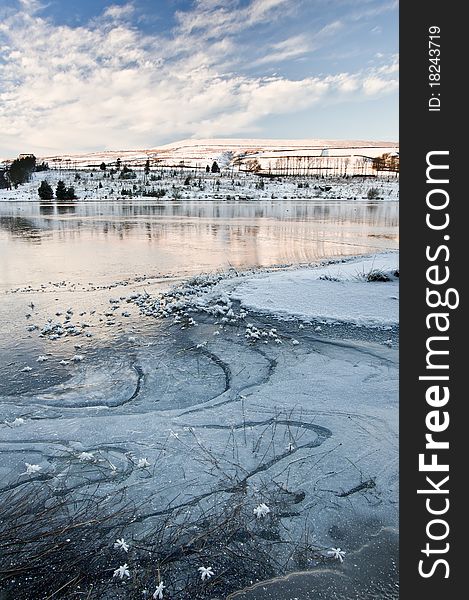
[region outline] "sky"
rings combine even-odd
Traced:
[[[11,157],[33,151],[37,156],[68,152],[149,148],[187,138],[317,138],[398,141],[398,3],[393,0],[0,0],[0,156]]]

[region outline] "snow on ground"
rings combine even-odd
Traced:
[[[240,300],[242,307],[259,312],[298,318],[304,320],[316,320],[346,322],[356,325],[379,326],[390,326],[398,324],[398,305],[399,291],[398,280],[395,274],[398,270],[398,253],[388,253],[315,268],[271,273],[248,278],[234,287],[230,293],[232,299]],[[383,275],[390,281],[366,281],[369,274],[379,276]]]
[[[217,276],[206,279],[200,278],[196,285],[184,285],[176,289],[177,302],[173,305],[178,309],[182,307],[201,309],[213,315],[226,316],[232,301],[238,301],[243,309],[284,319],[292,319],[310,322],[317,321],[330,324],[345,323],[357,326],[388,328],[398,326],[399,281],[399,252],[388,252],[327,263],[320,266],[279,270],[261,270],[247,274],[229,273],[225,277]]]
[[[118,175],[96,169],[51,169],[43,172],[34,173],[31,181],[10,190],[0,188],[0,201],[38,201],[38,188],[42,180],[47,180],[54,190],[59,180],[63,180],[67,186],[73,186],[79,201],[88,200],[110,200],[122,198],[129,199],[128,191],[135,198],[147,197],[148,200],[171,201],[182,199],[199,200],[276,200],[281,199],[368,200],[368,191],[373,188],[377,190],[377,196],[372,201],[399,201],[399,180],[393,177],[364,178],[360,177],[319,179],[310,177],[298,176],[281,177],[273,179],[264,178],[248,173],[229,173],[215,174],[183,169],[158,169],[151,172],[149,178],[145,178],[142,170],[136,170],[134,179],[120,179]],[[164,195],[158,198],[147,195],[156,191],[164,191]]]
[[[120,158],[122,163],[126,162],[131,165],[143,165],[148,158],[154,164],[176,166],[183,164],[189,167],[203,168],[214,160],[225,162],[224,158],[236,159],[237,165],[255,157],[265,169],[268,165],[275,169],[276,160],[284,158],[334,156],[347,157],[351,159],[351,164],[358,157],[374,157],[387,152],[399,152],[399,147],[397,142],[353,140],[302,139],[291,140],[259,139],[231,139],[187,139],[148,149],[126,150],[112,150],[82,154],[71,154],[39,157],[39,161],[47,161],[51,166],[55,164],[64,167],[68,165],[83,168],[93,165],[98,166],[101,162],[114,163]],[[348,166],[350,173],[352,165]]]

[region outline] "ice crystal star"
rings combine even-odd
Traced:
[[[262,518],[268,514],[270,513],[270,509],[265,503],[261,503],[253,511],[257,518]]]
[[[36,464],[25,463],[26,468],[26,472],[24,474],[30,475],[38,472],[42,469],[42,467]]]
[[[164,590],[166,586],[164,586],[163,581],[161,581],[155,590],[152,597],[155,600],[162,600],[163,598],[163,590]]]
[[[201,567],[197,568],[201,575],[201,580],[204,581],[211,578],[214,574],[214,572],[210,566],[208,567],[201,566]]]
[[[331,548],[327,553],[327,555],[338,560],[342,563],[344,559],[346,552],[342,550],[340,549],[342,548]]]
[[[129,548],[129,544],[126,543],[123,537],[119,539],[118,538],[114,544],[114,548],[123,550],[126,552],[128,552]]]
[[[113,577],[120,577],[121,580],[125,577],[130,577],[130,574],[129,569],[127,563],[124,564],[117,569],[113,572]]]

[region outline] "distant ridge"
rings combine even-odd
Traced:
[[[146,149],[114,150],[39,156],[38,160],[48,162],[51,167],[64,168],[75,168],[98,167],[103,162],[110,166],[116,164],[117,159],[131,167],[142,167],[149,158],[151,167],[184,167],[194,169],[204,169],[216,161],[222,169],[231,168],[283,174],[320,172],[324,170],[344,172],[344,160],[347,164],[347,173],[353,174],[360,173],[365,174],[373,158],[384,153],[399,153],[399,143],[392,141],[341,140],[333,139],[261,139],[239,138],[215,138],[211,139],[186,139]]]

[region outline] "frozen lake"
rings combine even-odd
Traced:
[[[71,505],[91,522],[104,523],[111,510],[109,529],[78,527],[56,546],[68,564],[94,564],[88,575],[100,598],[141,598],[148,554],[159,559],[164,580],[173,597],[184,599],[197,588],[200,597],[228,597],[279,600],[289,597],[309,597],[305,591],[314,589],[318,598],[378,597],[396,599],[396,551],[398,459],[398,326],[371,327],[321,321],[281,320],[256,308],[245,307],[226,293],[244,279],[232,270],[302,264],[330,258],[398,249],[398,206],[396,202],[284,201],[81,202],[66,205],[30,203],[0,203],[0,408],[2,412],[0,454],[0,505],[9,517],[0,519],[5,526],[15,516],[25,537],[68,524],[71,516],[60,508]],[[395,282],[351,282],[321,279],[320,287],[348,286],[351,296],[360,285],[396,302]],[[36,580],[41,595],[68,583],[39,572]],[[205,593],[197,568],[210,564],[220,576]],[[126,559],[133,575],[128,583],[116,582],[111,573]],[[168,291],[187,277],[210,271],[231,271],[223,280],[219,276],[199,277]],[[124,557],[113,545],[118,536],[130,541],[131,551]],[[13,579],[8,589],[17,600],[27,600]],[[346,551],[345,564],[330,555],[332,547]],[[254,509],[266,503],[268,516],[259,518]],[[147,585],[156,585],[152,557]],[[45,516],[37,525],[31,513]],[[252,581],[263,581],[262,587],[250,588]],[[278,282],[283,270],[270,275]],[[353,274],[361,269],[353,264],[348,270]],[[0,531],[7,541],[12,532]],[[293,571],[285,581],[277,578]]]
[[[182,276],[232,267],[239,269],[253,267],[314,262],[325,257],[337,257],[398,248],[398,202],[382,202],[293,200],[257,201],[105,201],[61,204],[50,202],[18,202],[0,203],[0,285],[2,290],[29,285],[35,287],[43,283],[65,281],[79,284],[111,282],[125,278],[151,274]]]

